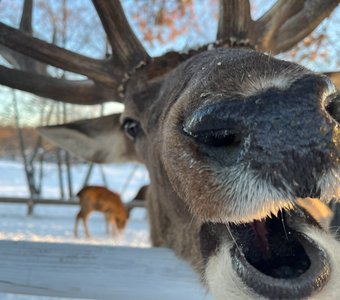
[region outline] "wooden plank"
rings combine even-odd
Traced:
[[[197,300],[207,300],[211,299],[204,288],[200,284],[197,276],[186,263],[180,260],[169,249],[155,248],[137,248],[79,245],[4,241],[0,241],[0,291],[4,293],[13,293],[46,296],[107,300],[117,299],[132,300],[172,300],[176,299]]]
[[[61,204],[62,205],[79,205],[79,201],[74,199],[65,200],[59,199],[44,199],[46,198],[38,199],[33,199],[17,197],[0,197],[0,203],[18,203],[27,204],[30,199],[33,203],[34,204],[40,204],[57,205]]]

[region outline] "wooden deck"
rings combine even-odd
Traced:
[[[13,293],[71,298],[114,300],[182,300],[212,300],[205,290],[200,284],[197,276],[186,263],[178,259],[169,249],[153,248],[140,248],[97,246],[70,244],[60,244],[6,241],[2,240],[0,244],[0,291],[4,293]]]

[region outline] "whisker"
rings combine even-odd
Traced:
[[[287,240],[289,240],[289,239],[286,229],[284,220],[283,216],[283,212],[281,209],[280,212],[281,220],[285,234]]]
[[[230,229],[229,224],[225,224],[228,231],[236,247],[239,251],[242,256],[244,256],[244,255],[236,240],[233,235]]]

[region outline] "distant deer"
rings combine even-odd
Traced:
[[[132,201],[136,200],[139,201],[139,200],[144,201],[147,199],[147,193],[149,186],[150,185],[145,185],[141,187],[138,191],[136,195]]]
[[[75,237],[78,237],[78,229],[79,221],[82,220],[84,227],[86,237],[90,237],[87,220],[91,212],[96,211],[104,212],[106,224],[106,232],[109,233],[109,223],[112,229],[112,233],[117,236],[121,232],[123,231],[126,225],[128,218],[128,211],[127,209],[121,200],[120,195],[104,187],[98,186],[86,186],[79,191],[77,195],[79,197],[80,209],[76,217],[74,232]]]
[[[339,4],[339,0],[278,1],[260,18],[252,20],[249,0],[220,0],[216,42],[181,53],[170,52],[158,57],[150,57],[132,30],[119,0],[92,0],[111,45],[110,57],[102,60],[86,57],[36,39],[0,23],[0,44],[8,48],[57,67],[87,76],[86,80],[69,80],[53,78],[1,66],[0,71],[0,83],[66,102],[93,104],[112,100],[124,102],[124,112],[91,120],[84,120],[59,126],[52,126],[40,129],[41,134],[81,157],[97,162],[118,162],[136,160],[146,164],[150,177],[147,202],[153,246],[169,247],[192,266],[215,299],[340,299],[340,245],[321,225],[316,214],[309,213],[310,205],[299,203],[298,198],[311,198],[318,202],[340,197],[340,126],[337,112],[340,105],[340,95],[329,78],[294,63],[277,59],[273,55],[289,49],[306,36]],[[314,201],[309,201],[313,209],[320,210]],[[270,56],[257,51],[270,52]]]

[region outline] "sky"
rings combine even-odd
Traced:
[[[66,33],[66,42],[64,46],[61,35],[57,35],[57,44],[66,48],[94,58],[103,58],[105,48],[105,35],[100,25],[100,21],[92,5],[89,0],[67,0],[67,6],[69,14]],[[157,40],[151,43],[143,42],[144,46],[151,56],[157,56],[170,50],[180,50],[204,44],[213,41],[216,34],[217,26],[216,17],[218,0],[196,0],[194,7],[196,20],[188,22],[188,31],[169,42],[161,43]],[[302,63],[313,70],[318,71],[327,71],[340,69],[340,59],[338,54],[340,50],[340,6],[332,14],[331,18],[324,21],[315,32],[325,32],[330,38],[322,44],[323,50],[329,53],[328,57],[319,58],[312,62],[305,58]],[[63,26],[61,14],[62,0],[35,0],[36,5],[34,10],[33,23],[35,36],[46,41],[51,41],[53,29],[52,19],[56,25],[59,33]],[[22,114],[21,122],[26,125],[35,125],[39,120],[42,103],[37,97],[30,94],[17,91],[16,96],[19,100],[19,110]],[[17,28],[19,23],[23,0],[0,0],[0,21]],[[10,89],[0,86],[0,123],[12,124],[14,119],[13,110],[13,93]],[[122,2],[129,21],[137,36],[142,40],[144,36],[137,24],[136,17],[143,9],[146,2],[154,2],[150,0],[146,1],[124,0]],[[96,117],[101,113],[101,106],[87,108],[68,105],[69,118],[74,119],[88,117],[93,111]],[[252,18],[257,20],[275,1],[273,0],[252,0]],[[106,104],[104,108],[105,115],[117,110],[117,105]],[[48,70],[53,74],[61,74],[55,67]],[[291,59],[288,55],[279,55],[280,58]],[[189,20],[178,20],[178,26]],[[4,60],[0,58],[0,64],[7,64]],[[144,13],[152,13],[153,9],[151,5],[150,11]],[[166,37],[167,32],[163,33]],[[75,75],[67,75],[73,77]]]

